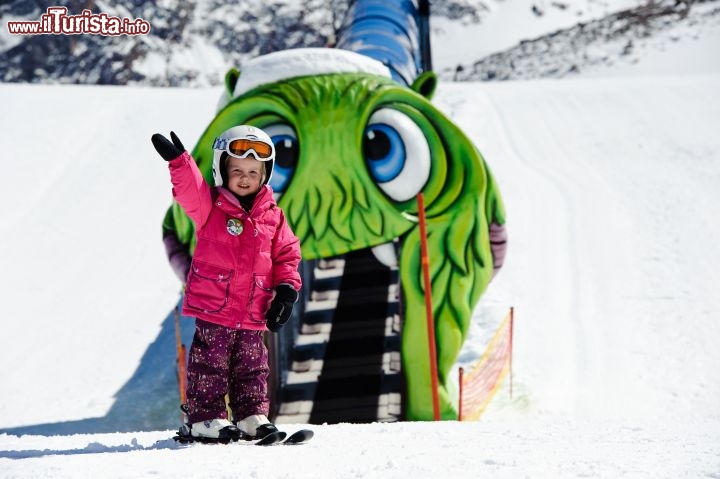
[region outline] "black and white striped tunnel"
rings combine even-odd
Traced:
[[[273,371],[273,416],[276,423],[321,423],[395,421],[402,418],[402,384],[400,346],[401,326],[399,276],[395,248],[390,243],[379,248],[356,251],[337,257],[303,262],[304,296],[298,303],[291,327],[285,328],[282,335],[273,335],[272,355]]]

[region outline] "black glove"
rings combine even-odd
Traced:
[[[280,330],[290,318],[293,306],[298,297],[298,293],[290,286],[286,284],[279,284],[275,290],[275,296],[271,303],[270,307],[265,315],[268,329],[271,331],[276,332]]]
[[[178,158],[185,150],[185,148],[174,132],[170,132],[172,143],[162,135],[157,133],[152,135],[151,140],[156,150],[164,160],[168,161]]]

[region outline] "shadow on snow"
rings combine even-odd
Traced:
[[[73,455],[118,452],[128,452],[142,450],[177,449],[187,447],[174,441],[173,439],[167,439],[158,441],[151,446],[146,447],[138,443],[137,439],[133,438],[129,444],[125,444],[110,446],[105,445],[99,442],[92,442],[83,448],[68,449],[20,450],[0,451],[0,458],[17,459],[24,459],[55,455]]]
[[[98,433],[153,431],[179,428],[181,420],[177,379],[176,346],[174,319],[174,310],[170,312],[163,322],[158,337],[150,345],[141,359],[139,367],[128,381],[116,394],[114,404],[104,417],[17,427],[0,430],[0,434],[19,435],[64,435]],[[194,332],[194,318],[180,316],[181,340],[189,348]],[[96,452],[91,444],[85,449],[67,451],[73,454],[85,452],[89,453]],[[7,451],[0,451],[0,457],[14,457]],[[16,451],[22,454],[29,451]],[[125,445],[120,448],[133,447]]]

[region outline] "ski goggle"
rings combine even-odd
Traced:
[[[273,146],[260,140],[240,139],[233,139],[229,140],[224,138],[216,138],[213,144],[213,149],[227,152],[230,155],[239,158],[244,158],[252,153],[257,160],[267,160],[271,158],[274,150]]]

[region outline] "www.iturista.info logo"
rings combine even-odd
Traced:
[[[68,8],[61,6],[47,7],[47,13],[42,15],[40,21],[7,21],[8,33],[16,35],[33,35],[56,34],[74,35],[79,34],[92,34],[108,36],[131,35],[147,35],[150,31],[150,24],[141,18],[133,20],[111,16],[105,13],[94,14],[88,9],[83,10],[80,15],[68,15]]]

